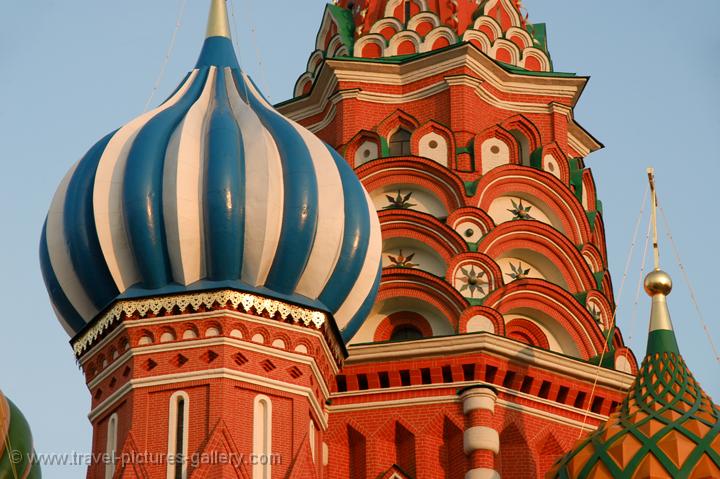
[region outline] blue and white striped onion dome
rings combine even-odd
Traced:
[[[113,303],[122,299],[229,288],[330,312],[347,341],[355,333],[370,310],[380,282],[381,238],[379,219],[366,191],[343,158],[309,131],[278,113],[239,67],[227,26],[226,0],[213,0],[209,32],[197,65],[167,101],[100,140],[67,174],[54,197],[43,231],[40,248],[42,272],[57,316],[70,336],[76,336]],[[226,27],[213,36],[213,24]]]

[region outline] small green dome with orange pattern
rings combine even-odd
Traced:
[[[35,460],[33,441],[29,425],[19,409],[0,392],[0,479],[41,479],[40,467]]]
[[[559,460],[546,477],[552,479],[701,479],[720,478],[720,409],[705,393],[692,375],[679,352],[666,303],[671,286],[669,275],[657,270],[648,275],[646,290],[652,297],[652,309],[647,353],[637,377],[622,404],[597,431],[579,442],[571,452]]]

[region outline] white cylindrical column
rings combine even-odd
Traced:
[[[465,479],[500,479],[500,474],[494,469],[495,455],[499,453],[499,433],[493,425],[493,417],[497,398],[497,394],[493,388],[486,386],[477,386],[463,389],[460,394],[466,419],[466,428],[464,432],[464,450],[470,461],[469,469],[465,475]]]

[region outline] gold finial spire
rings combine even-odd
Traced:
[[[659,260],[659,252],[657,228],[657,196],[655,186],[655,181],[654,168],[650,167],[647,171],[651,194],[651,214],[652,218],[653,240],[654,264],[655,271],[660,269]]]
[[[219,37],[231,38],[231,34],[226,0],[211,0],[211,5],[206,38]]]
[[[644,282],[644,286],[647,293],[652,299],[650,322],[650,333],[648,345],[648,354],[660,352],[677,352],[678,350],[666,299],[672,289],[672,280],[670,275],[660,269],[657,220],[657,195],[655,185],[654,169],[649,167],[647,171],[651,194],[651,217],[653,233],[654,270],[647,275]]]

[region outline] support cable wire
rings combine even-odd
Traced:
[[[13,448],[12,443],[10,436],[10,432],[8,429],[8,434],[5,439],[7,447],[6,451],[0,458],[2,458],[7,454],[10,460],[12,475],[13,473],[13,479],[20,479],[18,473],[16,460],[17,450]],[[8,421],[11,420],[10,416],[9,414]],[[21,460],[25,459],[23,456]],[[35,460],[34,456],[32,459]]]
[[[0,459],[4,459],[5,455],[8,456],[13,477],[12,479],[20,479],[19,476],[17,466],[16,457],[12,456],[17,454],[17,450],[13,447],[9,426],[5,440],[6,445],[5,450],[0,456]],[[8,425],[12,419],[9,401],[7,398],[4,399],[8,405],[7,414]],[[0,401],[4,400],[1,393],[0,392]],[[32,459],[35,460],[34,453]],[[29,466],[32,467],[32,464]]]
[[[230,8],[231,21],[232,39],[239,62],[242,66],[241,55],[242,57],[239,42],[239,28],[237,24],[237,18],[235,14],[235,4],[234,0],[229,0]]]
[[[579,427],[580,431],[578,439],[582,438],[585,431],[588,417],[593,401],[606,351],[607,351],[611,333],[615,325],[619,305],[618,304],[622,296],[637,242],[638,235],[642,218],[648,198],[649,190],[649,185],[645,190],[640,210],[635,224],[633,236],[626,261],[625,267],[618,293],[618,298],[614,308],[609,327],[604,338],[604,342],[596,371],[593,385],[588,402],[588,406],[584,411],[583,424]]]
[[[629,327],[628,343],[632,342],[637,324],[639,300],[641,293],[643,289],[646,266],[651,234],[652,223],[649,219],[644,249],[641,265],[638,284],[632,310],[631,321]]]
[[[252,46],[255,51],[256,60],[258,67],[259,79],[266,96],[272,102],[268,92],[269,91],[266,78],[261,52],[258,45],[257,36],[257,31],[253,17],[252,5],[253,1],[248,1],[246,4],[247,20],[251,33]]]
[[[187,0],[180,0],[179,5],[179,9],[174,30],[171,37],[170,43],[165,56],[158,75],[150,95],[145,104],[144,111],[147,112],[149,107],[152,102],[161,83],[164,77],[166,69],[168,65],[176,44],[177,36],[180,29],[186,8]]]
[[[237,19],[235,14],[235,10],[234,1],[230,0],[230,12],[232,20],[231,23],[231,29],[234,28],[234,31],[232,35],[235,48],[236,54],[238,58],[238,62],[241,67],[241,72],[240,70],[239,75],[244,75],[245,73],[242,67],[243,64],[241,50],[239,43],[239,29]],[[245,78],[239,78],[241,81],[242,87],[246,98],[249,98],[249,94],[247,84]]]
[[[720,355],[711,335],[709,328],[705,320],[695,294],[695,291],[693,287],[688,274],[681,260],[678,248],[673,238],[667,217],[664,212],[661,206],[658,206],[661,214],[666,231],[666,235],[670,241],[676,261],[682,273],[685,282],[688,288],[690,296],[696,311],[700,323],[708,340],[716,361],[720,364]]]

